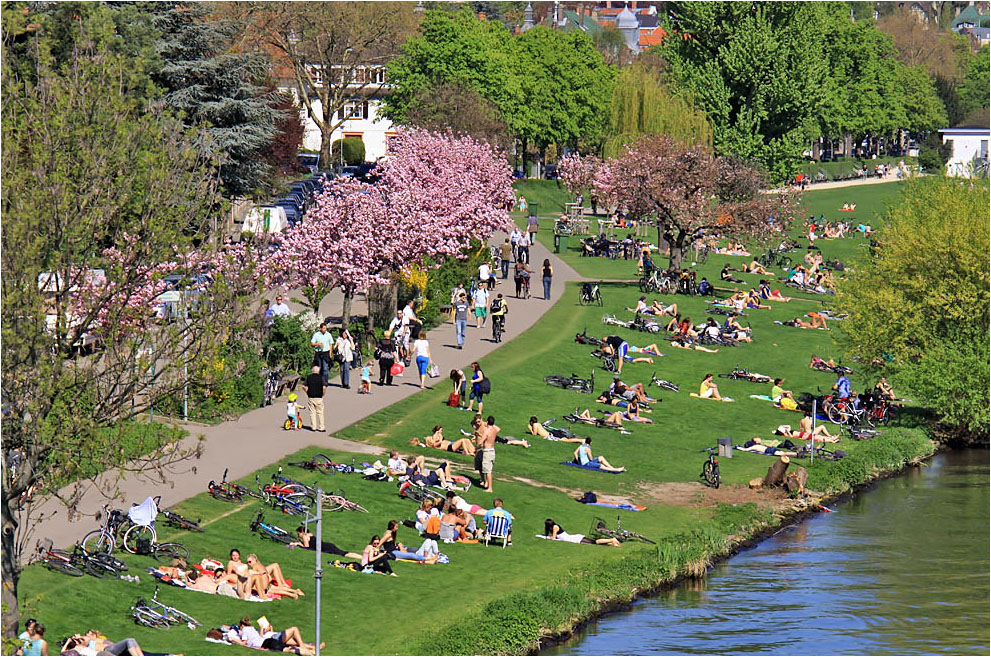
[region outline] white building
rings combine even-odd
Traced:
[[[942,136],[943,143],[951,146],[951,155],[947,163],[947,175],[958,177],[973,177],[977,175],[987,175],[988,169],[988,150],[991,137],[991,127],[989,127],[989,114],[987,108],[973,114],[960,124],[952,128],[943,129],[939,131]]]

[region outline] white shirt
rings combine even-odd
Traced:
[[[511,244],[516,245],[519,241],[523,234],[519,228],[516,228],[510,235]]]
[[[531,240],[528,233],[523,233],[521,237],[518,242],[518,246],[524,247],[528,247],[532,245]]]
[[[403,313],[402,322],[404,325],[408,325],[412,321],[416,321],[417,319],[415,313],[410,305],[405,305],[402,312]]]
[[[335,344],[335,352],[349,362],[353,359],[353,354],[352,341],[342,335],[337,340]]]
[[[394,317],[391,321],[389,327],[389,331],[393,333],[402,325],[406,325],[402,317]]]
[[[480,288],[474,293],[473,298],[475,307],[486,307],[488,302],[489,294],[486,290]]]
[[[428,357],[429,345],[428,341],[423,339],[417,339],[413,344],[413,349],[416,357],[424,356],[422,357]]]
[[[285,302],[273,304],[270,308],[271,311],[274,316],[283,316],[287,317],[291,315],[291,310]]]
[[[388,469],[397,472],[405,472],[406,468],[406,462],[402,458],[398,458],[392,459],[390,458],[387,463]]]
[[[490,277],[490,269],[488,263],[484,263],[478,267],[479,275],[479,279],[484,281]]]

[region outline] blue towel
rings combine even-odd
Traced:
[[[600,472],[604,472],[610,474],[621,474],[620,472],[616,472],[606,471],[598,467],[590,464],[584,465],[568,461],[570,462],[561,462],[562,465],[570,466],[588,470]]]

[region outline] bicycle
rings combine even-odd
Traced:
[[[609,528],[604,520],[597,517],[593,519],[593,530],[589,533],[598,534],[624,542],[634,540],[650,544],[656,544],[656,542],[636,532],[622,528],[621,522],[621,518],[617,515],[617,525],[616,529]]]
[[[36,543],[35,550],[35,554],[31,560],[31,563],[40,561],[51,570],[75,577],[82,577],[86,573],[77,564],[74,555],[64,550],[51,548],[52,542],[49,538],[43,541],[39,539]]]
[[[587,335],[587,330],[584,328],[582,333],[576,334],[575,339],[575,343],[586,345],[592,345],[600,347],[605,345],[604,341],[596,337]]]
[[[721,479],[719,470],[718,459],[715,458],[714,453],[717,449],[712,447],[702,450],[709,453],[707,459],[703,464],[702,471],[698,477],[703,480],[705,484],[715,489],[719,488]]]
[[[266,538],[284,544],[288,544],[298,540],[288,532],[275,525],[264,522],[264,512],[259,510],[255,518],[249,525],[251,531],[259,533],[261,538]]]
[[[311,505],[316,497],[316,491],[314,488],[287,478],[283,477],[278,473],[272,475],[273,483],[264,485],[260,484],[260,480],[259,475],[256,475],[256,483],[257,487],[260,492],[260,497],[269,503],[272,497],[278,497],[295,500],[301,503],[303,500],[307,500],[306,505]]]
[[[623,327],[624,328],[631,328],[633,323],[632,321],[627,321],[621,320],[610,314],[607,314],[602,317],[603,324]]]
[[[156,629],[167,629],[173,625],[184,624],[191,630],[202,624],[191,616],[173,607],[163,604],[156,599],[160,588],[156,586],[152,599],[147,602],[142,598],[138,598],[131,607],[132,615],[136,623]]]
[[[579,291],[579,301],[580,305],[591,305],[596,304],[601,307],[603,302],[600,290],[600,283],[583,283]]]
[[[445,502],[446,498],[438,492],[423,486],[416,485],[407,480],[399,483],[399,496],[415,501],[421,504],[428,499],[435,505],[441,504]]]
[[[213,480],[208,483],[208,491],[212,497],[218,500],[231,503],[240,503],[244,501],[244,495],[239,491],[233,489],[227,484],[226,479],[228,472],[226,468],[220,485]]]
[[[728,373],[722,373],[718,374],[719,377],[737,380],[745,380],[753,383],[764,384],[770,383],[772,379],[768,376],[762,374],[749,372],[747,369],[736,366],[734,370]]]
[[[666,380],[660,379],[656,377],[656,371],[651,376],[651,384],[655,385],[673,392],[679,392],[679,387],[675,384]]]
[[[566,414],[561,417],[571,423],[585,424],[602,428],[615,429],[626,435],[632,433],[625,429],[620,424],[607,421],[605,418],[587,418],[578,414],[577,410],[573,413]],[[599,411],[603,413],[607,413],[607,411]]]
[[[579,392],[585,394],[592,394],[594,387],[594,369],[589,379],[582,379],[573,374],[569,377],[558,375],[549,375],[544,377],[544,381],[549,385]]]
[[[204,531],[199,524],[199,520],[195,521],[190,520],[176,513],[166,510],[162,510],[161,514],[165,519],[166,523],[172,527],[183,530],[201,533]]]
[[[822,406],[823,410],[830,422],[839,425],[849,424],[860,425],[866,425],[872,429],[874,425],[874,420],[865,403],[857,404],[856,398],[839,398],[834,395],[829,395],[824,398]]]
[[[529,275],[521,277],[521,293],[523,299],[528,299],[531,297],[530,286],[531,277]]]
[[[502,339],[502,334],[504,330],[505,319],[505,315],[494,315],[492,318],[492,338],[495,343],[501,343]]]
[[[267,406],[272,404],[276,398],[280,397],[280,383],[282,379],[282,371],[281,366],[273,368],[265,368],[260,372],[264,378],[263,400],[262,407]]]
[[[111,554],[123,538],[122,528],[126,517],[122,511],[116,509],[110,510],[109,503],[103,505],[101,512],[97,516],[98,522],[101,516],[105,517],[102,527],[97,530],[92,530],[85,535],[81,543],[83,548],[88,552],[100,552]]]
[[[348,499],[343,490],[339,493],[324,493],[322,499],[325,505],[324,510],[332,512],[345,510],[364,513],[368,513],[367,509],[356,503]]]
[[[336,474],[335,463],[330,458],[323,454],[318,453],[311,457],[310,461],[288,463],[289,466],[297,467],[312,471],[317,470],[325,474]]]
[[[602,366],[604,370],[612,373],[617,371],[617,363],[615,359],[612,355],[607,354],[599,349],[597,349],[591,352],[590,356],[598,358],[602,360]]]
[[[559,438],[585,438],[576,434],[567,428],[561,428],[552,426],[556,418],[552,418],[541,423],[549,433]]]

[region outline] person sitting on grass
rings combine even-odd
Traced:
[[[398,535],[399,523],[395,519],[388,522],[386,532],[382,535],[380,543],[382,549],[394,559],[403,559],[420,562],[426,564],[436,563],[437,559],[436,555],[430,556],[409,550],[407,547],[398,540]]]
[[[782,399],[786,393],[790,397],[793,393],[789,390],[784,390],[781,386],[785,378],[775,378],[772,386],[771,393],[772,401],[776,404],[780,405]]]
[[[886,377],[882,376],[876,384],[875,387],[875,393],[880,397],[890,401],[895,399],[893,388],[886,380]]]
[[[528,425],[528,430],[531,435],[538,436],[547,440],[574,443],[582,443],[584,439],[577,437],[569,437],[562,429],[550,428],[539,422],[537,416],[531,416]]]
[[[475,536],[469,528],[469,519],[463,510],[456,508],[452,505],[445,514],[441,517],[440,534],[441,540],[448,543],[475,540]]]
[[[767,269],[755,260],[752,260],[749,264],[745,264],[743,269],[744,273],[765,275],[770,275]]]
[[[256,554],[249,554],[245,562],[249,565],[247,591],[255,590],[260,598],[273,595],[287,596],[295,599],[306,594],[300,589],[291,587],[284,577],[280,564],[272,563],[267,566],[259,561]]]
[[[636,399],[630,401],[623,416],[627,421],[636,422],[649,424],[653,424],[653,420],[648,418],[641,417],[639,414],[640,408]]]
[[[752,343],[751,329],[743,327],[738,321],[739,314],[733,312],[727,317],[722,326],[722,332],[731,339],[748,343]]]
[[[743,283],[743,281],[734,277],[731,272],[732,270],[730,264],[726,263],[720,273],[720,277],[722,281],[726,282],[735,283]]]
[[[683,317],[678,325],[677,333],[671,343],[672,346],[685,349],[691,349],[713,353],[718,353],[719,349],[710,349],[694,342],[698,335],[694,328],[689,317]]]
[[[648,305],[646,302],[646,296],[641,296],[638,300],[634,308],[626,308],[627,312],[632,312],[636,314],[641,314],[652,315],[654,314],[652,306]]]
[[[475,447],[471,440],[465,438],[454,441],[446,440],[443,435],[443,427],[440,425],[435,425],[431,435],[423,439],[423,443],[430,448],[445,450],[449,452],[469,455],[474,457],[475,451]],[[417,444],[418,440],[414,438],[410,440],[410,444]]]
[[[791,298],[782,296],[779,290],[771,290],[767,280],[761,280],[759,285],[758,294],[761,299],[772,301],[791,302]]]
[[[717,384],[714,382],[712,373],[707,373],[700,384],[699,398],[712,398],[720,401],[723,399],[720,395]]]
[[[666,307],[655,299],[652,302],[651,308],[655,316],[668,316],[675,317],[678,313],[678,308],[677,304],[673,303],[667,306]]]
[[[835,367],[836,365],[833,359],[829,359],[825,361],[815,354],[812,354],[809,365],[809,369],[830,369]]]
[[[545,520],[545,530],[544,535],[551,540],[555,540],[574,543],[600,545],[607,545],[617,547],[621,547],[621,543],[615,538],[602,538],[592,539],[580,534],[570,534],[564,531],[563,528],[552,519],[549,518]]]
[[[427,522],[431,517],[435,517],[439,518],[441,515],[438,509],[434,505],[433,499],[425,499],[415,514],[416,519],[414,525],[417,531],[422,533],[426,531]]]
[[[770,305],[764,305],[760,303],[761,299],[757,291],[752,287],[747,294],[747,298],[746,305],[748,309],[771,309]]]
[[[379,535],[374,535],[364,549],[361,558],[361,564],[365,572],[377,572],[385,575],[398,576],[393,571],[389,562],[389,554],[382,549]]]
[[[586,437],[583,444],[577,447],[574,453],[574,462],[584,466],[592,466],[601,470],[609,472],[625,472],[627,468],[612,466],[602,455],[593,457],[591,447],[592,437]]]

